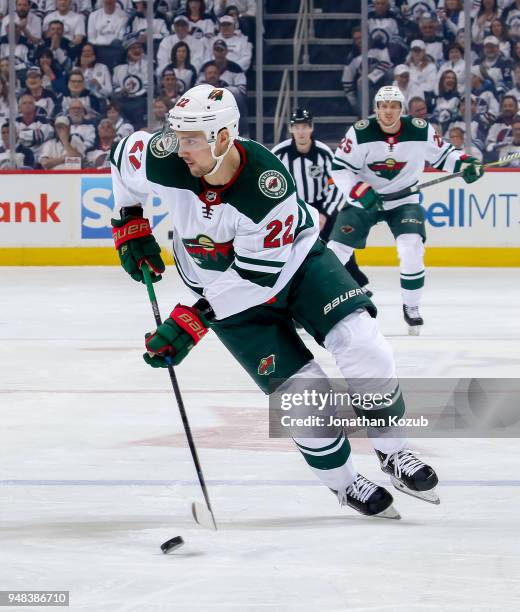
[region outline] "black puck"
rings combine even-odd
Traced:
[[[164,554],[171,552],[184,545],[184,541],[181,536],[177,536],[168,540],[161,545],[161,549]]]

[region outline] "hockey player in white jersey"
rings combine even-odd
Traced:
[[[423,323],[419,310],[425,275],[424,264],[424,244],[426,237],[423,210],[419,203],[419,194],[393,198],[392,194],[405,190],[417,184],[419,175],[428,161],[436,169],[451,172],[463,171],[463,178],[468,184],[477,180],[484,174],[480,161],[446,143],[425,120],[403,116],[404,102],[403,95],[397,87],[387,86],[380,89],[375,96],[375,117],[358,121],[347,132],[335,152],[332,174],[336,185],[348,195],[350,203],[339,213],[328,244],[343,264],[348,261],[355,249],[364,248],[370,229],[378,222],[385,221],[395,237],[400,266],[403,313],[411,335],[418,335]]]
[[[114,198],[121,217],[112,221],[114,241],[124,268],[136,281],[143,281],[141,266],[145,263],[153,270],[155,282],[166,270],[148,220],[144,219],[142,205],[151,193],[169,205],[173,227],[173,243],[177,270],[196,300],[192,306],[177,304],[165,322],[146,338],[144,360],[153,367],[166,367],[170,358],[175,366],[181,362],[211,328],[263,391],[270,394],[275,388],[288,393],[317,380],[330,387],[325,374],[294,328],[295,319],[334,356],[353,393],[380,392],[390,398],[383,408],[369,403],[360,408],[358,415],[381,418],[384,424],[370,432],[370,438],[383,471],[390,473],[393,484],[401,491],[437,504],[437,475],[407,448],[407,440],[391,425],[390,418],[403,416],[405,407],[396,375],[392,352],[375,322],[376,308],[347,273],[335,255],[318,238],[318,213],[298,199],[292,178],[278,158],[260,144],[238,137],[239,112],[232,93],[225,89],[202,84],[186,92],[169,113],[165,131],[152,134],[137,131],[115,146],[111,155]],[[304,436],[291,433],[299,451],[320,481],[334,492],[341,505],[349,505],[364,514],[398,518],[390,492],[357,473],[343,429],[339,428],[327,437],[309,428]]]

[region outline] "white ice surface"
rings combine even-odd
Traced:
[[[433,506],[394,492],[403,521],[368,519],[338,507],[332,495],[317,483],[289,441],[267,438],[267,401],[210,332],[177,370],[220,530],[216,534],[199,529],[189,514],[190,500],[201,498],[166,371],[149,369],[141,360],[143,333],[155,327],[144,287],[131,281],[120,268],[0,268],[0,589],[70,589],[71,610],[107,611],[296,611],[301,612],[516,611],[520,609],[520,445],[517,439],[483,440],[418,440],[414,446],[436,467],[442,480],[440,506]],[[520,369],[520,269],[429,269],[423,313],[427,323],[420,338],[406,337],[399,304],[398,271],[390,268],[369,268],[381,325],[394,348],[400,376],[455,377],[459,376],[518,377]],[[173,268],[156,288],[163,313],[187,296]],[[374,480],[387,482],[366,442],[357,439],[352,443],[358,469]],[[181,535],[187,544],[172,555],[162,555],[159,544],[175,535]],[[336,373],[330,356],[314,344],[313,350],[328,371]]]

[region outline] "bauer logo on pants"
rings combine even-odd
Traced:
[[[323,313],[325,316],[340,304],[348,300],[360,295],[364,295],[363,291],[359,288],[357,288],[345,292],[345,293],[335,298],[330,302],[324,306]]]

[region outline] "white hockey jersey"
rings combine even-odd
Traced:
[[[297,198],[294,181],[278,158],[261,145],[251,140],[239,139],[235,143],[241,157],[241,164],[234,177],[226,185],[217,187],[208,184],[201,178],[193,177],[184,161],[175,153],[165,152],[160,131],[154,135],[139,131],[114,146],[111,155],[112,180],[116,208],[144,203],[150,193],[156,195],[169,205],[172,220],[174,254],[178,271],[185,284],[198,296],[202,295],[209,301],[219,320],[270,300],[284,288],[300,266],[318,238],[318,213]]]
[[[367,182],[377,192],[383,194],[392,194],[418,184],[419,174],[424,170],[425,162],[429,162],[434,168],[451,172],[457,172],[464,151],[456,149],[436,134],[432,126],[422,119],[407,117],[401,117],[401,128],[398,133],[390,135],[383,132],[375,118],[359,121],[350,128],[336,150],[333,162],[332,174],[335,184],[348,196],[353,186],[360,181]],[[386,211],[406,203],[419,203],[419,194],[385,202],[384,207]],[[361,206],[360,202],[349,199],[349,203],[355,206]]]

